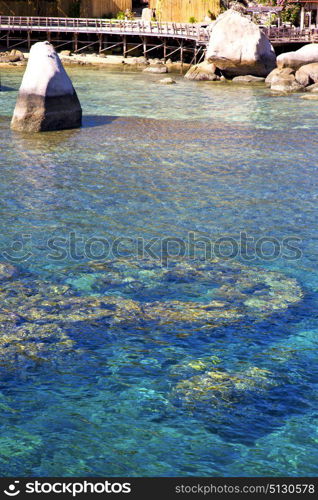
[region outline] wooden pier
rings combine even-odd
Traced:
[[[32,43],[41,40],[49,40],[59,49],[63,47],[70,49],[75,53],[79,53],[87,49],[100,53],[116,49],[121,51],[125,57],[138,49],[146,58],[151,51],[159,51],[165,60],[172,56],[177,57],[182,61],[186,58],[192,62],[197,62],[203,58],[210,34],[208,28],[199,24],[146,22],[139,20],[123,20],[97,19],[45,17],[26,17],[0,16],[0,44],[10,50],[22,46],[30,47]],[[274,46],[318,42],[318,29],[303,29],[291,27],[272,27],[262,29],[269,38]]]
[[[122,52],[125,57],[134,50],[139,49],[146,58],[152,50],[161,50],[165,60],[175,54],[179,55],[181,62],[188,53],[193,54],[194,62],[203,57],[209,38],[209,34],[207,29],[196,24],[177,23],[144,22],[139,20],[125,21],[120,20],[44,17],[22,17],[0,16],[0,44],[11,50],[23,45],[30,48],[31,44],[37,41],[46,39],[52,42],[57,49],[62,47],[71,49],[75,54],[88,49],[101,53],[122,47]]]

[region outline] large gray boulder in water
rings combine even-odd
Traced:
[[[256,76],[265,77],[276,67],[276,57],[275,52],[269,40],[256,24],[252,22],[246,17],[236,11],[229,9],[218,17],[211,27],[211,35],[207,50],[206,58],[209,62],[213,63],[227,76],[253,75]]]
[[[66,73],[62,64],[52,45],[48,42],[38,42],[31,47],[28,64],[25,72],[19,92],[11,124],[13,130],[30,132],[49,131],[81,127],[82,118],[82,112],[79,100],[70,79]]]

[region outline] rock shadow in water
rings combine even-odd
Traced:
[[[13,91],[17,91],[17,89],[12,87],[10,87],[3,85],[0,84],[0,92],[6,92]]]
[[[110,124],[114,121],[118,119],[120,117],[114,116],[94,115],[83,115],[82,124],[82,128],[89,128],[101,126]]]

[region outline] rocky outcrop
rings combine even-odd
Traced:
[[[295,77],[297,82],[303,86],[307,86],[318,82],[318,63],[312,63],[300,67],[296,72]]]
[[[281,92],[285,93],[296,92],[302,90],[304,88],[301,84],[296,81],[295,76],[294,74],[288,74],[290,75],[285,75],[281,76],[279,75],[274,77],[271,82],[271,90],[275,91],[276,92]]]
[[[21,51],[17,50],[10,50],[12,51],[2,52],[0,54],[0,63],[12,63],[21,62],[25,60],[24,55]]]
[[[22,82],[19,92],[11,124],[11,129],[20,131],[33,132],[64,129],[80,127],[82,119],[82,111],[78,98],[71,81],[66,73],[60,60],[52,45],[48,42],[38,42],[32,46],[27,67]]]
[[[185,75],[185,78],[189,80],[204,81],[212,81],[219,80],[220,76],[216,74],[217,69],[215,64],[205,61],[201,63],[193,66],[192,66]]]
[[[292,74],[294,75],[296,71],[291,68],[286,68],[278,69],[280,68],[276,68],[266,77],[265,81],[265,85],[269,87],[270,87],[273,80],[279,78],[283,78],[287,77]]]
[[[63,50],[60,52],[60,56],[64,56],[69,57],[71,56],[71,50]]]
[[[296,51],[289,52],[281,54],[277,57],[277,68],[284,68],[288,67],[297,70],[302,66],[312,63],[318,62],[318,44],[308,44]]]
[[[273,90],[280,92],[293,92],[305,89],[309,91],[311,90],[310,86],[315,87],[311,84],[316,84],[318,81],[318,63],[312,63],[300,67],[296,72],[294,68],[289,67],[277,68],[272,71],[265,80],[265,84]]]
[[[207,50],[206,58],[209,62],[214,64],[228,76],[251,75],[265,77],[276,67],[276,56],[273,48],[269,40],[259,27],[241,14],[231,9],[219,16],[211,28],[211,35],[209,44]]]

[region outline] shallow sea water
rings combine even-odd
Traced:
[[[32,135],[11,132],[9,126],[22,73],[19,69],[2,71],[1,82],[10,89],[0,93],[1,230],[0,242],[1,262],[15,258],[19,275],[1,283],[0,402],[0,475],[5,476],[317,476],[318,470],[317,286],[317,185],[318,103],[293,96],[271,96],[267,89],[214,83],[193,83],[176,76],[177,86],[160,86],[156,75],[75,67],[69,71],[84,109],[83,129]],[[201,250],[193,262],[189,255],[171,259],[167,270],[164,261],[142,259],[135,241],[151,242],[170,241],[171,254],[193,234],[196,239],[239,238],[241,231],[254,239],[273,238],[282,244],[285,237],[298,237],[299,259],[290,259],[291,251],[271,261],[260,257],[246,262],[241,254],[232,261],[207,262],[211,269],[199,274]],[[225,301],[224,315],[206,322],[195,314],[212,300]],[[121,237],[117,255],[99,263],[96,254]],[[282,292],[272,283],[257,282],[258,271],[291,284]],[[283,293],[291,294],[296,282],[302,291],[296,302],[283,303]],[[240,294],[253,303],[265,297],[264,307],[248,309]],[[6,313],[18,313],[8,327]],[[127,308],[119,313],[116,306],[126,300]],[[147,307],[157,311],[155,319],[146,314]],[[73,237],[79,238],[76,248],[70,243]],[[276,300],[275,307],[267,309],[270,300]]]

